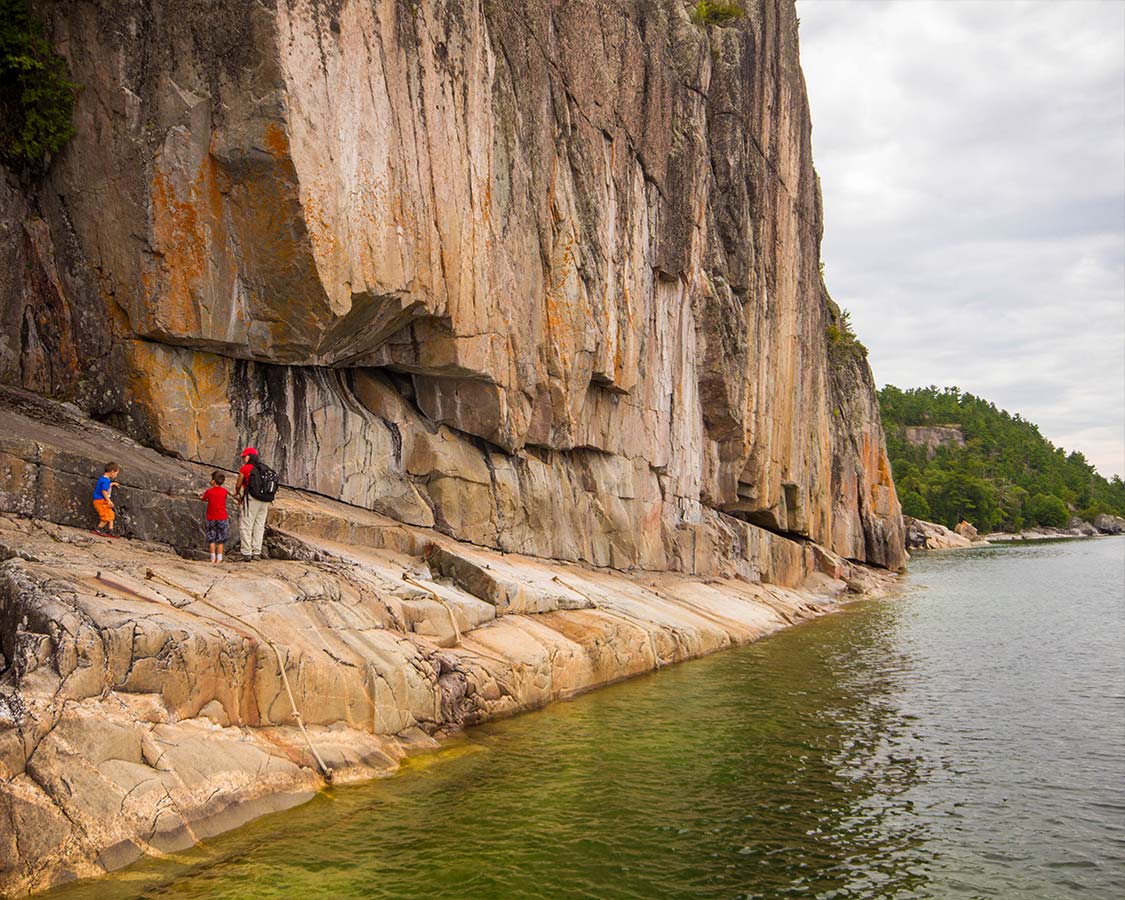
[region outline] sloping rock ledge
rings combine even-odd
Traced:
[[[201,543],[201,505],[193,498],[207,482],[205,468],[167,459],[78,414],[74,408],[10,391],[0,413],[0,893],[15,896],[118,868],[146,854],[173,852],[260,815],[305,801],[326,783],[318,756],[338,784],[389,774],[403,758],[468,725],[529,710],[611,682],[747,642],[838,608],[844,593],[885,591],[894,576],[852,564],[816,546],[775,536],[763,545],[789,586],[659,572],[618,572],[489,551],[314,495],[285,491],[276,505],[266,562],[212,564],[184,558]],[[89,484],[108,457],[123,464],[118,501],[130,540],[107,540],[87,531]]]

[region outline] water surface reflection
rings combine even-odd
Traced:
[[[436,755],[415,760],[402,777],[330,793],[299,809],[271,817],[170,860],[145,863],[113,878],[56,892],[56,898],[394,898],[434,896],[496,898],[837,898],[1124,897],[1125,735],[1121,649],[1125,644],[1124,541],[1104,541],[933,556],[915,561],[905,599],[863,604],[749,647],[616,686],[529,716],[481,727]]]

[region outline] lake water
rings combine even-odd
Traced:
[[[516,719],[480,727],[437,753],[413,760],[398,777],[324,794],[301,808],[266,818],[170,860],[146,862],[106,879],[64,888],[52,898],[514,898],[1045,898],[1125,898],[1125,539],[1108,538],[933,554],[914,559],[901,599],[861,603],[746,648],[672,668]]]

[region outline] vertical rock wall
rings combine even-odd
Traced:
[[[186,458],[227,466],[243,440],[260,445],[288,482],[486,546],[616,567],[719,572],[764,530],[817,542],[849,558],[896,568],[903,562],[900,512],[887,464],[870,373],[863,359],[833,360],[824,336],[830,313],[818,272],[821,217],[793,4],[784,0],[749,2],[746,17],[725,28],[695,26],[683,0],[512,2],[277,1],[248,6],[134,1],[41,3],[56,43],[83,88],[76,112],[77,134],[37,187],[6,179],[0,197],[0,252],[33,275],[0,281],[0,378],[75,400],[92,412]]]

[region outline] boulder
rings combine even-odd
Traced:
[[[968,538],[942,525],[910,517],[905,517],[905,532],[911,543],[907,545],[909,549],[941,550],[946,549],[962,549],[972,546],[974,542]]]
[[[981,539],[977,530],[972,524],[963,519],[954,529],[955,533],[967,539],[972,542],[977,541]]]
[[[1125,534],[1125,518],[1108,514],[1099,514],[1094,519],[1092,524],[1100,534]]]
[[[912,517],[903,515],[904,523],[905,545],[906,549],[910,550],[917,549],[927,549],[926,544],[926,533],[921,520]]]
[[[1068,531],[1072,534],[1078,536],[1094,536],[1100,533],[1097,528],[1093,523],[1083,520],[1078,517],[1072,517],[1068,524]]]

